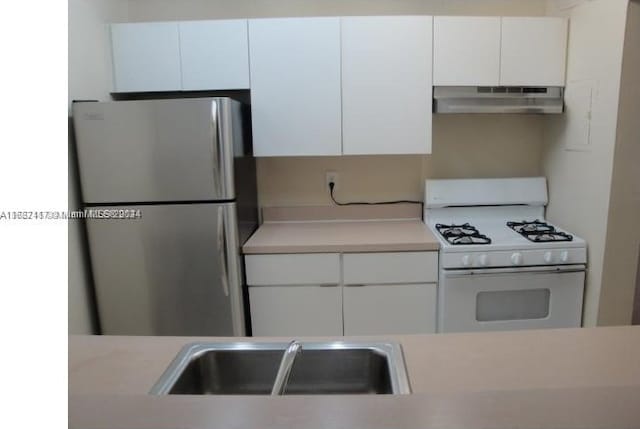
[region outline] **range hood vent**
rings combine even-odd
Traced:
[[[503,86],[491,87],[484,86],[472,87],[436,86],[433,93],[434,97],[433,109],[434,113],[508,113],[531,114],[558,114],[563,112],[563,97],[564,89],[560,87],[507,87]]]

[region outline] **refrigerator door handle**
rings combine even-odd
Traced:
[[[233,170],[234,166],[233,133],[233,111],[231,107],[228,103],[223,103],[218,100],[211,101],[211,133],[213,157],[212,158],[213,164],[212,168],[215,193],[221,200],[233,199],[235,194]]]
[[[238,218],[236,208],[236,203],[228,203],[223,205],[222,211],[224,212],[224,223],[223,232],[225,236],[224,241],[226,248],[224,259],[226,266],[225,272],[227,280],[225,284],[228,290],[232,316],[234,335],[238,336],[242,336],[246,335],[244,316],[243,283],[243,278],[241,262],[238,223]]]
[[[211,128],[212,150],[212,159],[213,181],[215,193],[217,195],[221,195],[221,168],[220,163],[221,161],[220,146],[218,124],[218,119],[217,104],[215,100],[211,104]]]
[[[226,297],[229,297],[229,286],[228,281],[227,262],[227,251],[226,247],[225,230],[224,211],[221,207],[218,211],[218,252],[220,256],[221,278],[221,283],[223,291]]]

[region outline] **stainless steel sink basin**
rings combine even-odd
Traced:
[[[399,344],[391,342],[300,342],[303,350],[296,356],[284,394],[409,394],[410,390],[401,348]],[[289,343],[222,342],[218,343],[196,343],[184,347],[151,390],[151,394],[160,395],[171,394],[270,395],[283,353]]]

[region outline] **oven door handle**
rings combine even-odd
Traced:
[[[533,266],[529,267],[509,268],[464,269],[450,270],[444,270],[444,277],[464,277],[474,275],[499,275],[510,274],[533,273],[546,273],[553,274],[577,272],[582,272],[586,269],[585,265],[577,264],[579,265],[566,265],[550,267],[548,266]]]

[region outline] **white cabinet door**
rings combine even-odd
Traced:
[[[434,38],[433,77],[434,85],[467,86],[494,86],[499,85],[501,21],[499,17],[442,17],[434,17]]]
[[[405,284],[349,286],[344,286],[344,335],[381,335],[404,334],[432,333],[436,332],[436,284]]]
[[[342,99],[343,121],[343,154],[425,154],[431,152],[432,82],[432,32],[433,18],[425,16],[399,17],[357,17],[341,18],[342,42]]]
[[[249,70],[247,20],[216,20],[214,21],[188,21],[179,23],[180,39],[180,48],[182,71],[182,90],[206,90],[245,89],[249,88]]]
[[[389,283],[424,283],[437,282],[438,276],[438,252],[385,252],[363,253],[348,253],[343,255],[343,284],[363,284],[374,283],[378,284]]]
[[[337,286],[249,286],[252,332],[254,336],[343,336],[342,317],[342,305],[341,288]]]
[[[502,21],[501,76],[501,85],[508,86],[526,85],[535,86],[564,86],[565,80],[565,69],[567,42],[568,22],[566,18],[542,17],[504,17]]]
[[[341,96],[340,73],[340,18],[286,18],[282,19],[261,19],[249,21],[251,96],[254,155],[259,156],[341,155]]]
[[[139,23],[111,24],[112,55],[114,75],[114,92],[176,91],[181,89],[180,53],[178,23]]]

